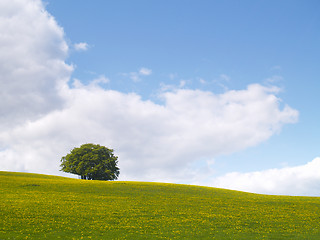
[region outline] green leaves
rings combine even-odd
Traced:
[[[113,149],[109,149],[103,146],[96,144],[88,143],[90,144],[83,144],[78,148],[74,148],[70,153],[65,156],[61,158],[61,171],[70,173],[80,175],[82,179],[95,180],[114,180],[118,178],[120,172],[117,166],[118,161],[118,157],[113,155]]]

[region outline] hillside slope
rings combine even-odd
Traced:
[[[0,239],[127,239],[320,239],[320,198],[302,197],[274,196],[261,195],[213,188],[173,184],[134,182],[120,182],[90,181],[35,174],[0,172],[0,189],[1,193],[0,212]]]

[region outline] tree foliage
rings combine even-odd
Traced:
[[[65,156],[61,158],[61,171],[79,175],[81,176],[81,179],[96,180],[114,180],[118,178],[120,172],[117,166],[118,161],[118,157],[113,154],[113,149],[109,149],[103,146],[96,144],[88,143],[90,144],[84,144],[77,148],[74,148],[70,153]]]

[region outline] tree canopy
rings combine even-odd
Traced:
[[[89,144],[84,144],[77,148],[74,148],[70,153],[65,156],[61,158],[61,171],[79,175],[81,176],[81,179],[94,180],[115,180],[118,178],[120,171],[117,165],[118,161],[118,157],[113,154],[113,149],[109,149],[98,144],[87,143]]]

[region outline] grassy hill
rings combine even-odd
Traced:
[[[0,209],[0,239],[169,239],[320,239],[320,198],[304,197],[273,196],[253,194],[235,191],[204,187],[173,184],[134,182],[120,182],[90,181],[35,174],[0,172],[0,190],[1,194]]]

